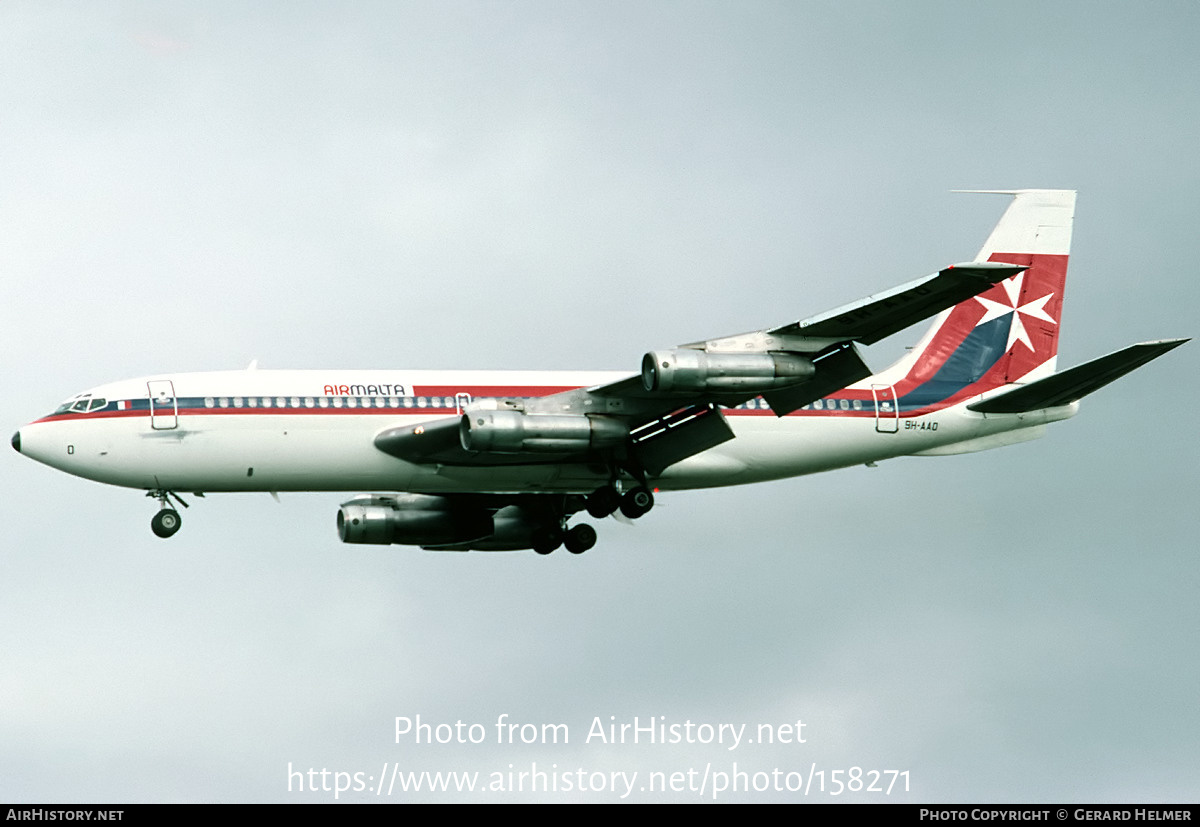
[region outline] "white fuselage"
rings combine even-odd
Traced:
[[[383,430],[458,416],[464,403],[486,397],[537,397],[618,380],[626,374],[598,373],[379,371],[245,371],[161,375],[103,385],[75,398],[95,400],[93,409],[53,414],[20,428],[21,452],[48,465],[85,478],[133,489],[210,492],[257,491],[402,491],[428,493],[589,492],[607,480],[606,469],[581,464],[555,463],[475,467],[409,463],[376,449],[373,439]],[[778,419],[759,399],[725,412],[736,438],[668,467],[652,484],[661,491],[722,486],[802,475],[905,455],[957,453],[1017,442],[1040,435],[1041,425],[1073,415],[1076,405],[1025,414],[987,415],[968,411],[963,403],[914,417],[894,416],[881,422],[874,411],[810,406]]]

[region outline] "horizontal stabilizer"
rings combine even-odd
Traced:
[[[984,413],[1019,413],[1064,405],[1074,402],[1184,343],[1190,339],[1173,339],[1136,344],[1067,370],[967,406],[969,410]]]
[[[972,262],[950,266],[934,274],[836,309],[771,331],[775,334],[857,341],[869,345],[985,291],[992,286],[1025,270],[1027,266],[998,262]]]

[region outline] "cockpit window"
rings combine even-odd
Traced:
[[[52,415],[59,415],[67,413],[87,413],[104,408],[107,404],[107,400],[99,397],[94,398],[89,394],[84,394],[73,398],[64,402],[57,407]]]

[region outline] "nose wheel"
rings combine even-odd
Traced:
[[[162,508],[152,519],[151,524],[151,528],[154,534],[161,538],[168,538],[174,535],[178,531],[181,526],[181,518],[178,512],[170,508]]]
[[[152,518],[151,525],[152,532],[157,536],[164,539],[173,536],[180,529],[182,521],[180,514],[172,507],[171,500],[178,502],[182,507],[187,508],[188,504],[174,492],[160,489],[148,491],[146,496],[158,499],[160,508],[156,515]]]

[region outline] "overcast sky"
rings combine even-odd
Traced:
[[[650,349],[799,319],[973,256],[1006,204],[1000,197],[950,194],[952,188],[1070,187],[1079,193],[1059,366],[1069,366],[1136,341],[1197,333],[1196,227],[1200,225],[1200,8],[1194,3],[501,3],[0,3],[0,340],[3,420],[11,432],[86,387],[136,375],[245,367],[629,369]],[[154,505],[140,493],[73,479],[6,450],[0,463],[0,801],[329,801],[331,794],[288,792],[288,767],[378,775],[386,761],[419,770],[638,772],[769,771],[908,770],[910,793],[844,795],[854,801],[1196,801],[1200,752],[1196,385],[1200,347],[1190,344],[1086,400],[1081,415],[1035,442],[972,456],[901,460],[773,484],[670,495],[634,527],[607,520],[588,554],[444,554],[338,543],[333,523],[343,493],[209,496],[184,513],[184,530],[167,542],[149,532]],[[585,744],[592,719],[745,725],[805,723],[803,745]],[[487,726],[488,742],[472,746],[395,743],[396,716]],[[569,745],[496,745],[494,721],[505,712],[513,723],[567,723]],[[393,795],[391,800],[619,800],[611,790],[569,793]],[[877,369],[919,338],[919,327],[867,352]],[[635,801],[696,800],[697,794],[633,792]],[[725,800],[804,799],[803,795],[749,792]]]

